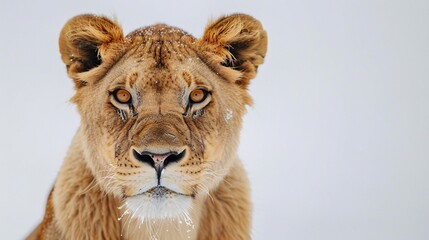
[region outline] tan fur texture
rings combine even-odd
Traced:
[[[267,36],[259,21],[247,15],[237,14],[222,17],[208,25],[202,38],[197,39],[177,28],[160,24],[139,29],[125,36],[117,22],[104,17],[89,15],[76,16],[67,22],[60,34],[59,43],[61,56],[75,85],[76,93],[72,100],[76,104],[82,120],[47,202],[45,216],[42,222],[30,235],[28,239],[249,239],[251,235],[251,207],[247,176],[237,153],[242,118],[246,105],[251,104],[251,99],[246,90],[250,80],[256,76],[258,66],[263,63],[267,47]],[[203,90],[204,98],[199,102],[191,101],[190,94],[199,89]],[[126,90],[131,100],[122,103],[116,96],[118,90]]]

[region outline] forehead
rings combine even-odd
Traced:
[[[201,59],[199,55],[195,38],[180,29],[164,25],[155,25],[134,31],[127,36],[126,49],[124,53],[109,71],[105,78],[109,78],[109,82],[117,84],[146,84],[141,87],[147,87],[147,85],[162,84],[177,85],[178,83],[190,86],[194,84],[200,85],[207,84],[207,77],[216,75],[211,70]]]

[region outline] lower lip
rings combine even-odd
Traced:
[[[171,194],[184,196],[189,197],[193,197],[193,195],[188,195],[183,193],[179,193],[162,186],[157,186],[155,187],[150,189],[146,191],[135,195],[135,196],[149,194],[153,194],[153,197],[156,198],[161,198],[165,197],[165,195],[169,193]]]

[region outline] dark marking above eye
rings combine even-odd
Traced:
[[[133,86],[138,77],[138,73],[136,72],[134,72],[129,78],[129,82],[130,86]]]
[[[192,81],[192,77],[188,72],[184,71],[183,73],[182,71],[182,75],[183,79],[187,82],[189,88],[190,85],[191,86]]]

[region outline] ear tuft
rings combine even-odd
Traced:
[[[222,65],[242,73],[239,79],[235,79],[235,82],[246,87],[251,79],[255,77],[258,66],[262,64],[267,50],[267,35],[260,22],[249,15],[241,14],[236,14],[222,17],[208,25],[201,40],[204,43],[215,46],[214,52],[221,60]]]
[[[69,76],[74,79],[77,87],[84,86],[86,83],[76,78],[76,74],[90,70],[100,65],[104,60],[108,46],[112,43],[125,41],[122,29],[117,23],[105,17],[86,14],[87,15],[79,15],[69,20],[64,26],[60,34],[59,41],[59,47],[62,59],[66,65]]]

